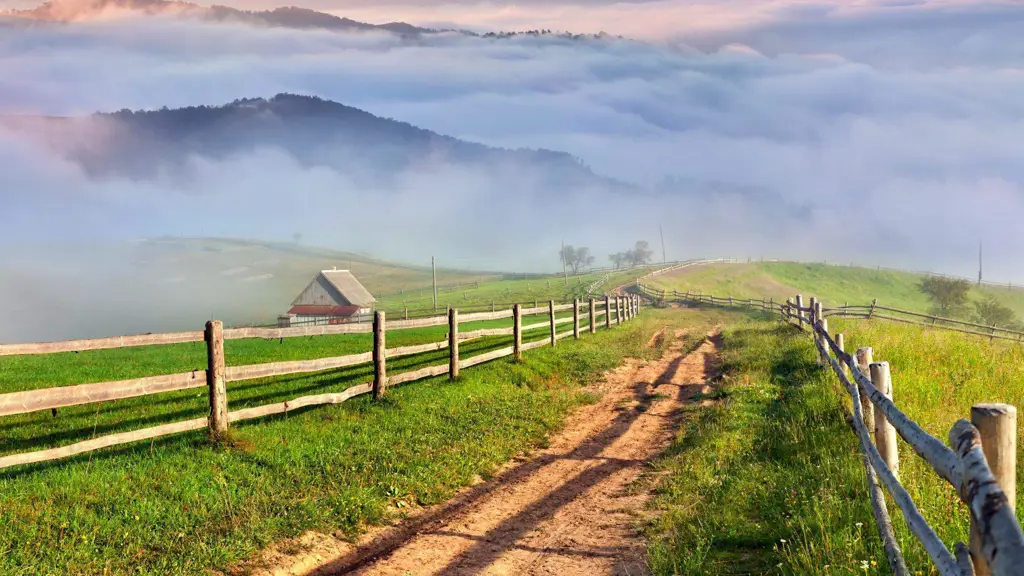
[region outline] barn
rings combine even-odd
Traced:
[[[282,327],[327,324],[338,324],[358,320],[372,313],[375,299],[349,270],[322,270],[306,287],[293,302],[288,314],[280,316],[278,324]]]

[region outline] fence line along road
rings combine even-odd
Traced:
[[[1004,404],[978,404],[971,408],[970,419],[959,419],[949,432],[949,446],[932,436],[899,409],[893,401],[891,373],[887,362],[874,361],[875,350],[865,346],[852,355],[844,350],[844,334],[830,334],[824,306],[814,298],[804,307],[802,295],[777,304],[771,299],[746,299],[664,291],[637,283],[637,291],[652,300],[674,299],[686,304],[736,306],[763,311],[803,330],[809,328],[818,354],[819,367],[830,367],[849,395],[853,409],[846,417],[858,440],[876,523],[893,575],[909,575],[879,485],[880,481],[901,511],[912,533],[921,543],[942,576],[994,575],[999,576],[1024,574],[1024,536],[1015,513],[1017,424],[1015,407]],[[897,437],[902,438],[937,474],[951,484],[968,510],[971,523],[970,547],[958,542],[952,553],[925,520],[899,480],[899,453]],[[834,312],[855,308],[847,306]],[[938,325],[945,329],[964,330]]]
[[[384,312],[376,312],[373,326],[347,325],[275,329],[224,329],[220,321],[209,321],[200,336],[207,346],[207,365],[205,370],[120,381],[68,386],[0,394],[0,417],[51,409],[131,398],[205,386],[209,389],[210,415],[206,417],[104,436],[56,448],[0,457],[0,469],[60,459],[103,448],[205,428],[216,438],[224,434],[232,423],[311,406],[340,403],[359,395],[371,393],[379,399],[390,386],[448,373],[453,380],[461,369],[509,356],[521,359],[524,351],[547,345],[555,346],[559,340],[570,337],[581,338],[580,319],[587,318],[591,335],[599,328],[598,317],[604,315],[604,328],[633,319],[640,309],[640,297],[633,296],[605,297],[600,306],[592,297],[585,312],[580,310],[579,299],[565,305],[549,301],[547,305],[526,309],[517,303],[509,310],[460,315],[458,309],[451,309],[447,316],[415,320],[388,322]],[[342,392],[299,397],[288,401],[234,411],[228,411],[228,383],[266,377],[315,372],[372,362],[374,381],[354,386]],[[224,340],[232,338],[290,338],[302,335],[372,332],[373,349],[363,353],[337,357],[228,367],[225,361]],[[447,340],[411,346],[386,348],[386,332],[446,324],[448,328]],[[393,375],[387,373],[387,359],[432,352],[449,349],[448,363]],[[460,357],[459,344],[473,339],[511,335],[513,345],[469,357]],[[46,344],[49,350],[96,349],[115,345],[143,345],[134,340],[129,344],[112,339],[102,346],[78,342]],[[486,329],[460,333],[460,324],[513,318],[513,328]],[[193,341],[192,332],[184,341],[179,335],[152,335],[146,337],[145,343]],[[546,327],[551,331],[548,337],[523,344],[523,332]],[[522,320],[525,315],[547,313],[547,321],[524,326]],[[37,353],[28,344],[8,349],[8,353]],[[558,333],[556,327],[572,322],[572,329]],[[557,313],[572,310],[572,317],[558,318]]]

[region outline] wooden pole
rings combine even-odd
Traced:
[[[810,299],[809,308],[811,309],[809,321],[812,327],[815,325],[818,319],[816,316],[817,312],[817,304],[818,306],[817,298],[812,296]]]
[[[455,380],[459,375],[459,343],[458,334],[459,330],[458,315],[457,309],[453,308],[449,312],[449,380]]]
[[[898,480],[898,450],[896,430],[888,420],[883,412],[877,411],[874,416],[875,426],[875,442],[881,456],[894,475]],[[875,362],[870,365],[870,372],[872,384],[889,399],[893,399],[893,389],[890,371],[888,362]]]
[[[386,391],[386,346],[385,335],[386,331],[385,320],[385,313],[382,311],[376,311],[374,317],[373,327],[374,343],[373,349],[374,377],[372,390],[374,399],[377,400],[383,397]]]
[[[514,336],[514,356],[515,360],[520,361],[522,360],[522,313],[520,304],[514,304],[513,308]]]
[[[555,347],[557,342],[556,333],[557,327],[555,321],[556,321],[555,308],[554,300],[549,300],[549,307],[550,329],[550,336],[551,346]]]
[[[593,298],[589,298],[589,330],[591,334],[596,333],[596,318],[595,314],[596,310],[595,299]]]
[[[822,319],[819,321],[821,328],[821,337],[816,334],[816,338],[820,343],[825,351],[819,354],[818,362],[819,366],[823,368],[830,365],[829,360],[828,344],[825,335],[828,334],[828,323],[827,319]]]
[[[615,301],[615,316],[616,324],[621,324],[621,297],[616,296]]]
[[[574,298],[573,303],[573,331],[574,339],[578,340],[580,337],[580,327],[579,304],[579,300]]]
[[[605,296],[605,322],[606,328],[610,328],[612,319],[611,310],[611,300],[609,296]]]
[[[837,346],[841,352],[845,352],[845,342],[843,333],[838,333],[834,335],[834,340]],[[844,368],[844,374],[846,371],[844,366]]]
[[[971,408],[971,424],[977,428],[981,439],[983,453],[997,483],[1006,495],[1010,510],[1015,511],[1016,479],[1016,443],[1017,428],[1016,407],[1005,404],[976,404]],[[971,527],[970,548],[976,576],[987,576],[992,574],[991,568],[988,564],[982,551],[980,534],[971,515]]]
[[[875,431],[874,414],[874,406],[865,392],[858,386],[859,393],[862,409],[864,424],[869,431]],[[862,347],[857,350],[855,356],[857,366],[859,371],[870,378],[870,366],[873,362],[873,349],[870,347]]]
[[[226,433],[228,427],[226,382],[224,377],[225,365],[223,326],[221,321],[214,320],[206,323],[204,337],[207,347],[208,356],[207,383],[209,392],[210,414],[208,424],[211,435],[216,439]]]
[[[797,319],[798,325],[802,328],[805,321],[804,311],[802,310],[804,301],[803,300],[803,296],[798,294],[795,298],[795,305],[798,309],[797,310]]]

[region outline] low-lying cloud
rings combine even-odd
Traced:
[[[62,26],[7,27],[0,34],[0,112],[74,115],[106,110],[221,104],[240,98],[288,92],[317,95],[453,136],[503,147],[541,147],[573,153],[599,173],[651,190],[628,198],[598,190],[537,190],[527,173],[519,183],[449,166],[409,172],[383,189],[368,189],[329,167],[303,166],[273,148],[218,162],[195,157],[188,187],[173,179],[91,180],[76,165],[9,134],[0,136],[4,242],[50,236],[124,238],[165,234],[287,238],[301,226],[307,240],[416,262],[438,252],[485,267],[550,267],[559,240],[590,246],[601,256],[642,237],[656,243],[657,225],[664,222],[670,258],[710,255],[854,260],[970,274],[980,239],[986,241],[987,276],[1020,281],[1015,255],[1024,248],[1017,221],[1024,213],[1024,48],[1010,37],[1024,25],[1020,11],[1005,3],[927,2],[897,6],[820,2],[814,6],[741,2],[695,4],[722,17],[714,25],[653,33],[663,41],[574,41],[551,37],[492,40],[449,34],[412,40],[388,35],[270,29],[160,19],[119,19]],[[681,2],[606,5],[568,4],[558,9],[674,14]],[[469,4],[465,14],[483,14],[488,5]],[[597,31],[584,18],[576,31]],[[545,9],[522,4],[533,15]]]

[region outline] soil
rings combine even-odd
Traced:
[[[601,397],[596,403],[581,408],[569,418],[564,429],[550,439],[549,447],[509,465],[490,481],[477,483],[446,504],[421,510],[396,525],[372,530],[354,545],[329,535],[310,533],[267,551],[256,565],[249,565],[244,572],[266,576],[310,574],[321,575],[349,574],[362,576],[479,575],[637,576],[649,573],[645,558],[645,542],[638,528],[646,516],[652,482],[637,482],[652,475],[648,463],[669,445],[679,425],[683,406],[699,393],[707,393],[716,366],[717,332],[711,334],[689,355],[683,348],[682,330],[670,335],[662,334],[650,340],[650,347],[669,339],[663,358],[649,362],[630,360],[588,389]]]

